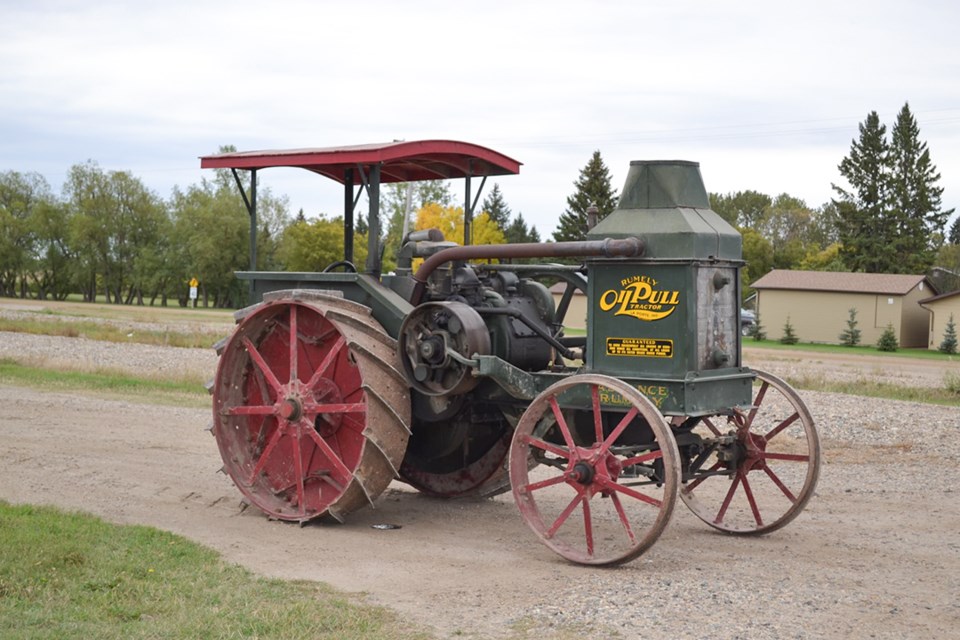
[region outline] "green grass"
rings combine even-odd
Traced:
[[[119,639],[156,638],[367,639],[404,640],[430,637],[406,624],[384,608],[364,605],[319,583],[301,581],[291,582],[256,577],[245,569],[225,563],[217,554],[176,535],[147,527],[111,525],[95,517],[38,506],[16,506],[0,501],[0,637],[28,640],[75,638]]]
[[[879,351],[874,345],[849,347],[841,345],[836,345],[809,343],[799,343],[791,345],[782,344],[775,340],[767,340],[757,341],[745,336],[742,343],[743,349],[758,348],[785,351],[796,351],[826,353],[831,353],[845,355],[862,355],[879,356],[895,358],[912,358],[950,362],[960,360],[960,356],[944,354],[937,351],[921,348],[901,348],[894,352]]]
[[[909,387],[864,379],[852,381],[837,381],[827,380],[821,377],[801,376],[787,376],[786,380],[790,385],[803,390],[823,391],[869,397],[960,407],[960,376],[946,374],[943,387]]]
[[[139,378],[121,373],[105,371],[86,372],[64,371],[26,366],[8,358],[0,358],[0,382],[48,391],[79,391],[152,402],[162,404],[204,408],[210,406],[210,397],[199,380],[156,380]]]

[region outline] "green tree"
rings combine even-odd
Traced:
[[[49,297],[58,300],[64,300],[72,291],[72,267],[75,261],[75,256],[69,244],[69,210],[65,204],[52,200],[34,209],[31,224],[35,237],[34,251],[35,263],[30,276],[34,279],[33,289],[38,299],[44,300]]]
[[[321,215],[317,220],[297,222],[286,228],[282,237],[278,254],[286,270],[295,271],[318,272],[335,262],[343,259],[344,228],[342,216],[329,219]],[[355,234],[354,263],[360,265],[365,264],[368,248],[365,235]]]
[[[937,349],[942,353],[949,354],[956,354],[958,347],[958,339],[953,315],[951,312],[946,326],[943,340]]]
[[[892,172],[892,215],[897,222],[897,241],[895,248],[897,262],[906,273],[923,273],[933,264],[937,247],[931,239],[941,237],[947,221],[954,210],[942,210],[942,187],[936,186],[941,176],[932,162],[927,144],[919,139],[919,127],[906,102],[898,115],[891,133],[890,157]]]
[[[587,208],[594,203],[598,209],[598,221],[604,218],[617,208],[618,196],[611,183],[611,175],[603,161],[599,150],[595,150],[589,161],[580,172],[578,179],[574,182],[575,192],[567,198],[567,208],[560,216],[558,225],[553,235],[555,241],[577,241],[585,239],[587,231]]]
[[[504,230],[505,241],[510,244],[525,243],[538,243],[542,241],[536,228],[527,225],[523,217],[522,213],[518,213],[511,223]]]
[[[41,208],[52,206],[53,197],[48,184],[44,178],[37,173],[0,172],[0,295],[12,297],[26,297],[29,277],[36,268],[36,248],[37,238],[34,220]]]
[[[960,245],[960,216],[958,216],[951,225],[948,237],[949,244]]]
[[[878,350],[886,352],[896,352],[899,347],[894,328],[892,324],[888,324],[878,340],[877,345]]]
[[[751,294],[750,284],[770,271],[773,267],[773,249],[771,243],[756,230],[745,227],[742,231],[742,255],[747,264],[741,271],[741,283],[744,298]]]
[[[797,266],[798,270],[813,271],[841,272],[846,271],[846,267],[840,256],[840,247],[839,243],[834,243],[821,250],[812,250],[801,260]]]
[[[770,205],[756,228],[770,242],[773,252],[773,268],[786,269],[794,269],[809,251],[817,247],[810,242],[811,230],[814,224],[815,214],[802,200],[784,193],[777,196]]]
[[[484,200],[482,206],[482,211],[487,213],[491,221],[497,225],[502,230],[506,231],[510,225],[511,217],[511,210],[504,199],[498,183],[494,183],[493,188]]]
[[[186,190],[174,189],[171,204],[174,225],[172,251],[175,258],[171,266],[171,286],[181,304],[187,304],[188,281],[195,276],[200,282],[199,293],[205,306],[241,306],[244,287],[234,275],[235,271],[249,269],[249,217],[242,203],[238,207],[236,186],[203,179],[199,185],[191,185]]]
[[[856,308],[850,308],[848,320],[846,322],[847,328],[842,331],[839,338],[844,346],[857,346],[860,342],[861,334],[861,330],[857,328],[858,322],[856,319],[857,313]]]
[[[141,283],[137,281],[135,261],[139,254],[156,243],[162,220],[166,214],[160,199],[129,172],[121,171],[103,172],[94,161],[71,166],[64,189],[71,225],[71,242],[76,244],[76,252],[80,259],[80,283],[86,299],[94,300],[100,285],[108,301],[115,303],[130,302],[136,294]]]
[[[878,113],[873,110],[859,126],[859,138],[852,141],[850,152],[838,166],[841,175],[850,186],[849,191],[835,184],[833,188],[841,198],[835,201],[838,214],[838,233],[842,248],[841,255],[850,270],[858,272],[881,273],[895,272],[895,263],[890,248],[897,228],[890,219],[891,181],[888,169],[890,152],[886,136],[886,127],[880,123]]]
[[[791,323],[789,315],[783,328],[783,334],[779,341],[780,343],[789,345],[796,344],[800,341],[799,340]]]
[[[756,191],[748,190],[724,195],[713,193],[708,195],[711,208],[733,226],[743,228],[758,229],[765,217],[768,209],[773,203],[770,196]]]

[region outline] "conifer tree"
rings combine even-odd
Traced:
[[[879,338],[877,345],[877,350],[888,352],[893,352],[897,350],[899,346],[894,329],[892,324],[888,324]]]
[[[927,144],[919,140],[919,127],[906,102],[898,115],[892,130],[892,137],[890,149],[892,198],[892,216],[898,222],[895,249],[897,263],[904,273],[923,273],[934,263],[936,249],[930,241],[933,234],[942,234],[953,209],[944,211],[941,207],[942,187],[937,186],[940,176],[932,162]]]
[[[780,343],[790,345],[799,343],[799,339],[795,333],[795,332],[788,315],[783,330],[783,335],[779,341]]]
[[[953,314],[950,314],[945,330],[944,338],[938,348],[941,353],[950,354],[956,354],[958,347],[958,339]]]
[[[840,334],[839,338],[844,346],[855,346],[859,344],[861,336],[861,330],[857,328],[858,321],[856,320],[857,312],[856,308],[849,308],[849,317],[846,323],[848,327]]]
[[[492,189],[483,202],[482,207],[482,212],[486,212],[492,222],[496,223],[499,228],[505,232],[510,224],[511,210],[507,204],[497,183],[495,183]]]
[[[850,270],[855,272],[886,273],[893,271],[893,257],[888,250],[896,229],[888,216],[891,190],[889,171],[889,146],[886,139],[886,127],[880,123],[878,113],[873,110],[859,126],[859,139],[853,140],[849,155],[842,160],[838,167],[840,173],[851,186],[849,191],[833,184],[841,200],[834,200],[838,209],[838,232],[842,247],[841,256]]]
[[[528,227],[523,217],[522,213],[518,213],[514,220],[504,229],[505,241],[510,244],[525,243],[538,243],[541,241],[539,233],[535,227]]]
[[[616,208],[618,196],[611,184],[611,175],[603,161],[599,150],[595,150],[588,164],[581,170],[579,177],[574,183],[576,190],[567,200],[567,209],[561,214],[557,228],[553,233],[554,241],[577,241],[585,239],[587,231],[587,208],[594,203],[598,209],[598,220],[602,220]]]

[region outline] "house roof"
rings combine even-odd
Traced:
[[[905,295],[923,282],[935,293],[937,292],[925,275],[886,274],[779,270],[775,269],[763,276],[751,285],[753,289],[780,289],[853,293],[864,293],[888,295]]]
[[[948,292],[938,295],[933,296],[919,301],[919,304],[924,305],[933,302],[937,302],[949,298],[960,295],[960,289],[954,291]]]

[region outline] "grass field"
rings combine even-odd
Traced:
[[[95,517],[44,507],[13,505],[0,501],[0,637],[20,640],[78,638],[102,639],[157,638],[363,639],[408,640],[430,638],[385,609],[362,604],[319,583],[282,581],[256,577],[245,569],[223,562],[216,553],[173,534],[147,527],[111,525]]]

